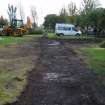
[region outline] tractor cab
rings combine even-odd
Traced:
[[[17,28],[15,29],[19,28],[23,28],[23,20],[14,19],[12,22],[11,27],[13,28]]]

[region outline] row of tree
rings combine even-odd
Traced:
[[[78,10],[76,3],[74,2],[70,2],[70,4],[68,4],[67,8],[63,7],[65,8],[62,8],[59,14],[59,15],[54,14],[50,14],[45,17],[44,25],[45,29],[52,31],[54,31],[55,27],[55,24],[58,23],[69,23],[77,25],[81,27],[81,30],[86,31],[91,27],[94,31],[97,36],[100,35],[105,35],[105,8],[101,8],[101,6],[98,0],[82,0],[81,5],[81,6]]]
[[[2,16],[0,18],[0,28],[4,28],[2,27],[8,25],[8,20],[6,19]]]
[[[15,19],[17,19],[17,9],[19,11],[20,15],[20,20],[23,20],[23,23],[27,25],[28,28],[33,28],[35,31],[35,29],[37,26],[37,12],[35,7],[33,5],[30,10],[31,15],[31,19],[28,15],[27,18],[27,23],[25,23],[25,15],[24,10],[21,4],[20,4],[18,8],[16,6],[12,5],[8,5],[8,13],[7,11],[9,18],[9,20],[5,19],[2,15],[0,18],[0,27],[6,26],[10,24],[12,24],[12,20]]]

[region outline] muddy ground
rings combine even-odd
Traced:
[[[20,95],[21,90],[22,91],[26,84],[26,80],[28,72],[32,70],[34,67],[35,69],[36,61],[38,57],[39,52],[36,39],[32,40],[27,40],[27,42],[22,42],[22,44],[13,43],[10,45],[0,46],[0,105],[3,105],[8,102],[12,102],[16,101],[16,96]]]
[[[87,67],[87,65],[84,60],[84,57],[77,52],[74,48],[77,45],[69,42],[61,41],[50,40],[42,38],[42,39],[39,40],[40,47],[40,51],[37,62],[36,66],[37,65],[28,75],[28,83],[25,89],[22,93],[21,96],[19,96],[17,101],[14,103],[9,105],[105,105],[105,88],[100,85],[96,75]],[[77,43],[80,44],[81,46],[81,43]],[[69,48],[68,46],[69,44]]]

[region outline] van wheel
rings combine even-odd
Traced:
[[[76,34],[76,36],[80,36],[80,34]]]
[[[60,34],[56,34],[56,36],[60,36]]]

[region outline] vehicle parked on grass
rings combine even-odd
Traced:
[[[55,27],[55,34],[59,36],[70,35],[81,35],[83,33],[74,26],[76,25],[70,24],[61,24],[57,23]]]

